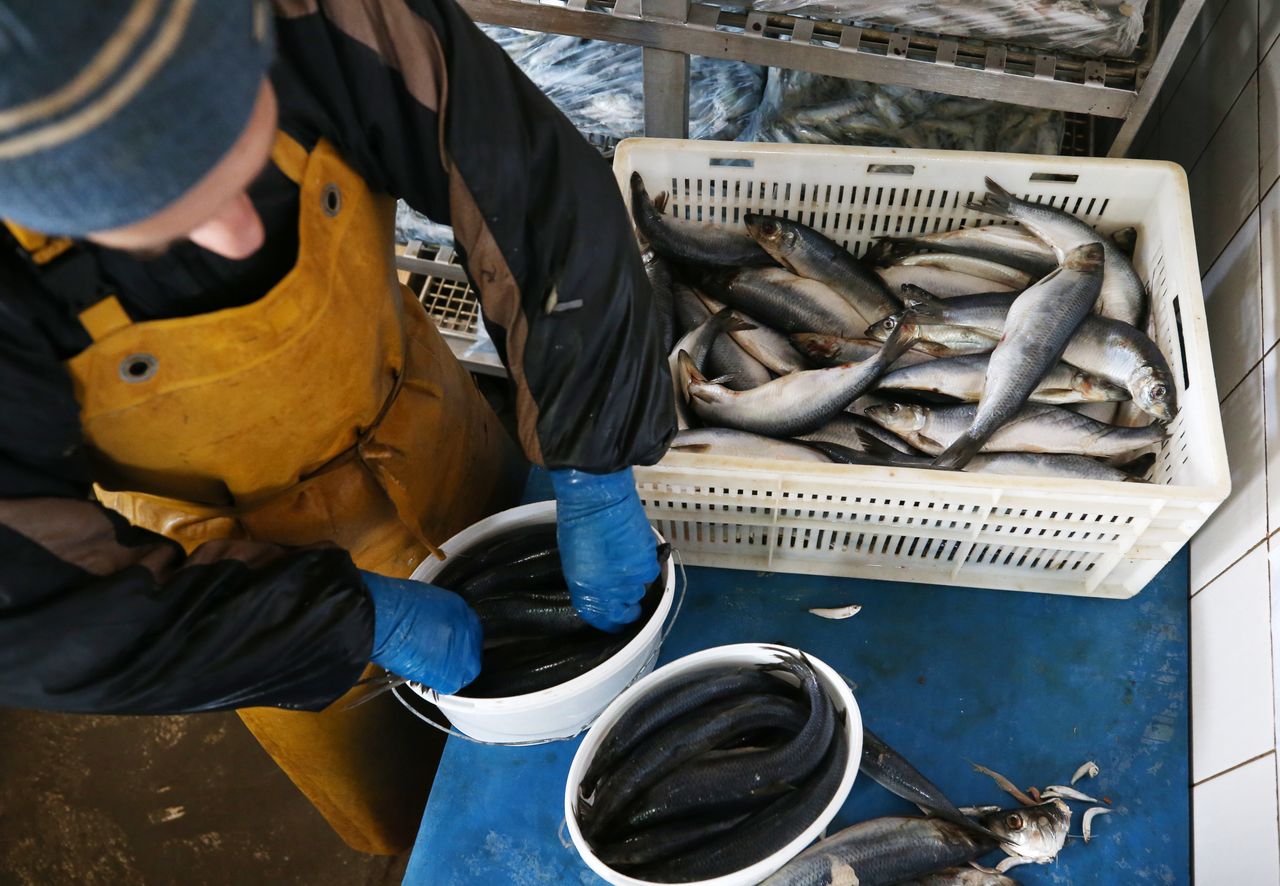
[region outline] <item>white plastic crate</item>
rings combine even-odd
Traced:
[[[878,235],[928,233],[994,221],[965,207],[982,196],[986,175],[1020,196],[1064,208],[1108,233],[1132,224],[1140,230],[1135,265],[1152,293],[1155,338],[1168,359],[1179,388],[1180,412],[1158,454],[1150,484],[1010,477],[925,470],[801,463],[670,453],[659,465],[635,470],[642,499],[654,524],[691,564],[1122,598],[1136,594],[1194,534],[1230,492],[1230,482],[1200,286],[1185,174],[1174,164],[1143,161],[841,147],[632,139],[618,145],[614,171],[628,203],[631,171],[640,171],[651,195],[668,190],[671,215],[740,227],[744,211],[764,212],[801,220],[861,255]]]

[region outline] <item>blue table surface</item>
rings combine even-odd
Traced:
[[[1090,844],[1071,838],[1054,864],[1021,866],[1013,873],[1024,884],[1150,883],[1163,885],[1189,883],[1188,658],[1188,559],[1185,549],[1138,596],[1125,602],[925,585],[689,567],[685,606],[662,651],[659,665],[703,648],[745,641],[781,642],[808,650],[852,679],[864,721],[961,805],[1014,803],[986,777],[970,770],[969,760],[992,767],[1022,786],[1065,784],[1082,761],[1097,761],[1102,774],[1076,785],[1089,794],[1110,799],[1115,814],[1095,820]],[[565,779],[579,740],[525,748],[490,747],[450,738],[404,879],[405,884],[593,884],[602,882],[559,837]],[[918,814],[918,810],[860,776],[831,830],[884,814]],[[862,604],[863,610],[853,619],[832,622],[810,615],[808,607]],[[1075,804],[1072,833],[1079,836],[1081,804]],[[530,498],[548,497],[535,479]]]

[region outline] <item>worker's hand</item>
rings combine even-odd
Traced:
[[[418,581],[392,578],[374,573],[361,571],[374,603],[375,619],[372,661],[397,675],[427,685],[442,694],[453,694],[476,678],[481,666],[482,631],[479,618],[461,597],[449,591]]]
[[[636,492],[631,468],[611,474],[599,475],[568,469],[549,472],[557,500],[557,532],[560,555],[573,603],[585,621],[602,630],[614,632],[638,618],[646,585],[659,576],[655,539]]]

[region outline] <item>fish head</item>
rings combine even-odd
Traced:
[[[797,350],[806,355],[819,359],[833,359],[839,349],[838,341],[832,336],[816,333],[795,333],[790,336],[791,343]]]
[[[982,824],[1001,837],[1001,847],[1011,855],[1034,859],[1046,859],[1054,857],[1065,843],[1071,820],[1071,810],[1063,800],[1056,798],[1036,805],[998,811],[987,814],[980,819]]]
[[[1130,390],[1136,404],[1145,412],[1166,423],[1172,421],[1177,413],[1177,390],[1172,378],[1162,368],[1146,365],[1139,369],[1130,380]]]
[[[1104,260],[1104,250],[1102,244],[1098,242],[1094,242],[1080,245],[1069,251],[1065,256],[1062,263],[1065,268],[1084,273],[1101,273]]]
[[[1126,399],[1129,395],[1124,389],[1104,379],[1078,369],[1073,372],[1071,380],[1071,388],[1083,402],[1108,402]]]
[[[928,419],[928,408],[917,404],[909,404],[888,402],[871,406],[865,410],[866,416],[885,428],[901,436],[921,431],[926,427]]]
[[[866,337],[882,342],[887,341],[904,319],[902,312],[886,316],[868,327],[865,333]]]
[[[744,217],[744,222],[751,237],[775,259],[785,264],[785,257],[795,249],[798,239],[798,234],[795,228],[782,219],[772,216],[748,212]]]

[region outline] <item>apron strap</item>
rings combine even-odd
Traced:
[[[299,142],[282,130],[278,129],[271,153],[271,158],[273,162],[282,173],[296,184],[301,184],[308,158],[308,152]]]

